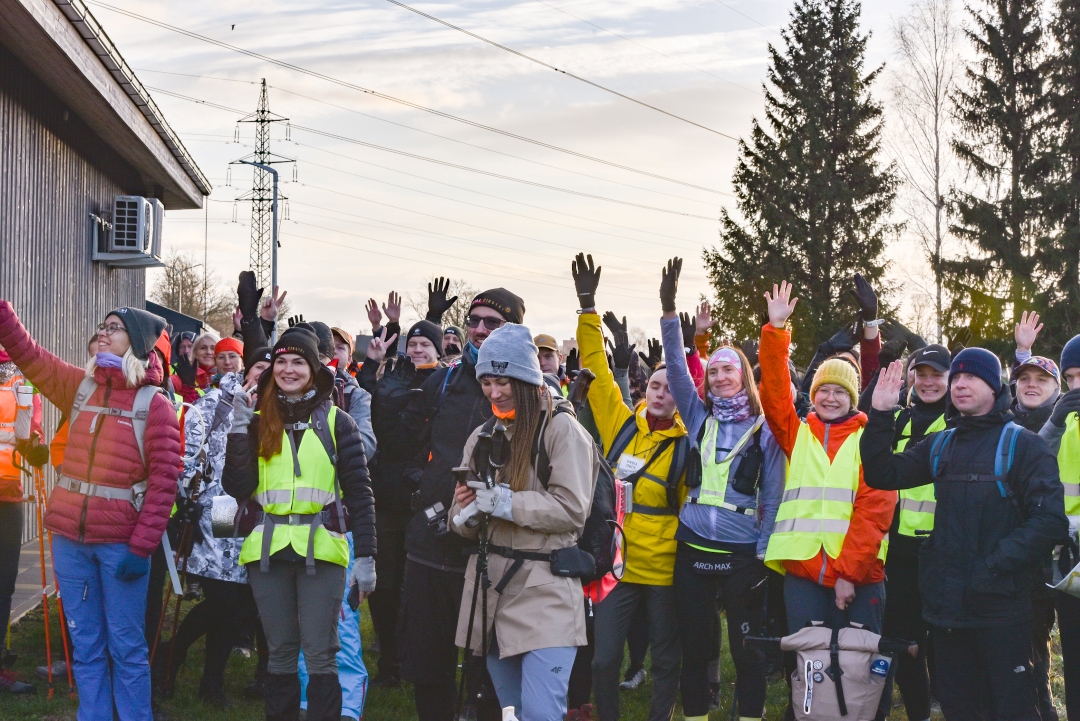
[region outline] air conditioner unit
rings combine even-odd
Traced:
[[[112,267],[135,268],[159,267],[163,265],[161,261],[161,240],[164,218],[164,208],[159,200],[140,196],[121,195],[114,198],[111,217],[100,217],[92,212],[92,259]],[[100,216],[109,216],[107,211]]]

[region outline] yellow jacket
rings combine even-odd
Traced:
[[[635,416],[637,433],[623,453],[648,461],[659,445],[667,439],[684,436],[688,433],[679,415],[670,429],[650,432],[644,401],[632,412],[623,401],[621,392],[608,365],[602,337],[600,316],[592,313],[579,315],[577,337],[582,366],[591,370],[597,378],[590,387],[588,399],[605,453],[609,451],[617,433],[631,415]],[[678,525],[678,509],[671,515],[628,514],[624,523],[626,550],[624,582],[663,586],[671,585],[677,543],[674,538]],[[644,477],[636,483],[633,500],[636,505],[664,508],[668,505],[666,488]],[[649,467],[648,472],[662,479],[667,478],[675,447],[672,443]],[[680,508],[687,495],[683,477],[678,480],[677,495]]]

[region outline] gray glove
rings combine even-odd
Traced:
[[[233,418],[230,433],[235,433],[246,434],[251,420],[254,414],[254,410],[248,405],[251,397],[245,392],[241,390],[234,393],[232,401]]]
[[[489,489],[482,482],[470,481],[466,484],[477,492],[475,501],[478,511],[508,521],[513,521],[512,508],[513,491],[505,484],[501,484]]]
[[[376,585],[376,576],[375,561],[373,557],[367,556],[355,559],[350,578],[350,585],[356,585],[361,593],[369,593],[374,592]]]

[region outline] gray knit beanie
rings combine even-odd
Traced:
[[[507,323],[494,331],[485,339],[480,347],[476,367],[476,377],[491,376],[515,378],[529,384],[540,386],[544,383],[538,359],[538,351],[533,342],[532,335],[528,328],[519,324]]]

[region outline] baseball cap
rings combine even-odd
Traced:
[[[911,354],[908,363],[908,368],[913,369],[919,365],[926,365],[931,367],[940,372],[945,373],[949,372],[952,359],[950,351],[943,346],[935,344],[931,344]]]
[[[534,339],[534,343],[538,349],[548,349],[557,352],[560,350],[557,342],[554,337],[546,334],[539,334]]]
[[[1036,367],[1052,377],[1056,380],[1060,381],[1060,371],[1056,363],[1051,359],[1040,356],[1032,356],[1027,360],[1018,364],[1014,375],[1018,376],[1025,367]]]

